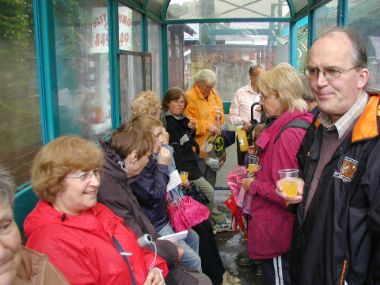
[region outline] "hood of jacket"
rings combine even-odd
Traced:
[[[124,169],[124,162],[122,158],[111,148],[111,142],[110,140],[106,140],[100,139],[99,142],[103,149],[105,161],[104,162],[103,171],[107,173],[107,175],[111,176],[117,180],[130,184],[138,178],[136,177],[128,177],[127,174]]]
[[[284,126],[288,123],[294,120],[303,120],[310,123],[312,122],[313,115],[311,114],[312,113],[295,111],[296,112],[288,113],[290,112],[285,112],[279,117],[274,122],[274,123],[270,125],[270,127],[264,129],[261,133],[256,142],[256,143],[261,149],[265,149],[268,144],[271,140],[272,138],[276,137],[279,132],[283,126]]]

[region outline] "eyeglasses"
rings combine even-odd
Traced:
[[[68,178],[79,179],[82,181],[87,181],[93,176],[97,179],[101,178],[100,177],[100,171],[98,169],[94,169],[94,170],[86,172],[81,173],[76,175],[68,175],[64,178]]]
[[[209,92],[214,88],[214,85],[207,85],[200,83],[198,84],[198,88]]]
[[[320,73],[321,71],[326,80],[332,80],[340,78],[341,74],[357,68],[357,66],[354,66],[354,67],[344,70],[339,69],[335,68],[330,68],[322,69],[310,67],[305,68],[304,73],[308,78],[313,79],[318,79]]]

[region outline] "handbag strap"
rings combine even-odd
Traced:
[[[177,202],[182,199],[184,195],[183,194],[180,190],[179,186],[178,186],[176,187],[175,187],[169,191],[169,200],[172,202]]]
[[[137,285],[137,284],[136,280],[132,271],[132,269],[127,256],[126,253],[117,239],[113,236],[112,237],[113,243],[114,243],[120,254],[125,261],[128,267],[131,277],[132,281],[132,285]]]

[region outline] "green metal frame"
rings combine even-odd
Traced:
[[[162,46],[162,72],[163,76],[162,93],[167,90],[169,81],[168,70],[168,55],[167,28],[168,24],[203,23],[232,22],[289,22],[290,49],[289,53],[290,63],[295,66],[297,65],[297,22],[305,16],[309,16],[309,31],[308,46],[314,39],[315,30],[313,24],[314,10],[330,2],[330,0],[313,1],[308,0],[308,6],[296,13],[292,0],[286,0],[289,6],[290,18],[249,18],[191,19],[181,19],[169,20],[165,18],[171,0],[164,0],[160,14],[149,9],[149,0],[138,1],[132,0],[108,0],[109,42],[110,84],[112,129],[118,127],[121,122],[119,64],[120,52],[118,48],[118,2],[142,14],[142,52],[149,51],[148,18],[161,24]],[[35,21],[35,39],[37,59],[38,79],[40,98],[40,104],[43,139],[44,144],[56,138],[59,133],[59,116],[57,100],[57,83],[55,49],[54,16],[53,0],[33,0],[33,5]],[[338,0],[337,22],[339,26],[347,26],[348,0]]]
[[[177,24],[198,23],[218,23],[222,22],[229,23],[235,22],[233,23],[246,22],[290,22],[291,18],[258,18],[254,19],[250,18],[238,18],[240,19],[228,18],[208,19],[204,18],[206,19],[181,19],[169,20],[165,20],[165,23],[170,24]]]
[[[168,37],[167,28],[167,24],[163,24],[161,29],[162,41],[162,63],[163,75],[162,94],[165,94],[166,90],[168,90],[169,86],[168,65],[168,44],[167,35]]]
[[[120,87],[119,68],[118,27],[117,14],[118,3],[121,3],[142,14],[142,52],[146,52],[149,50],[148,29],[148,18],[153,20],[161,24],[163,65],[162,63],[163,79],[162,89],[163,93],[168,87],[168,65],[167,24],[199,23],[236,22],[264,22],[289,22],[290,50],[289,58],[291,64],[296,65],[297,63],[296,57],[297,53],[296,34],[298,20],[309,14],[309,45],[314,39],[314,29],[312,25],[314,10],[330,2],[330,0],[314,1],[308,0],[308,6],[304,8],[296,13],[294,6],[293,1],[287,0],[290,13],[290,18],[243,18],[235,19],[231,18],[209,19],[182,19],[170,20],[166,19],[166,14],[171,0],[164,0],[160,14],[149,9],[149,0],[143,0],[142,2],[131,0],[108,0],[109,40],[110,82],[112,127],[115,128],[121,123],[120,106]],[[43,139],[44,144],[55,138],[59,133],[59,119],[57,107],[57,85],[55,55],[53,4],[52,0],[33,0],[35,20],[37,63],[39,88],[40,92]],[[338,26],[346,26],[347,20],[348,5],[347,0],[338,0]]]
[[[168,88],[169,77],[168,76],[168,57],[167,28],[167,24],[204,23],[231,22],[286,22],[290,23],[289,30],[290,43],[289,54],[290,63],[295,66],[297,65],[297,24],[300,19],[307,15],[309,16],[309,34],[308,45],[310,45],[314,39],[313,16],[316,9],[331,1],[327,0],[316,1],[308,0],[308,6],[304,8],[296,13],[294,6],[293,1],[287,0],[290,13],[290,18],[248,18],[190,19],[180,19],[170,20],[166,19],[166,14],[171,0],[164,0],[160,14],[149,9],[149,0],[143,0],[142,2],[131,0],[108,0],[109,42],[110,84],[112,129],[118,127],[121,122],[119,65],[120,52],[118,48],[118,3],[124,4],[133,10],[142,14],[142,52],[146,52],[149,50],[148,29],[148,18],[161,24],[162,46],[162,72],[163,76],[162,93]],[[54,29],[54,21],[53,0],[33,0],[34,14],[35,15],[36,45],[38,76],[42,122],[43,142],[47,143],[59,135],[59,117],[57,99],[57,86],[55,52]],[[338,0],[337,22],[339,27],[347,25],[348,4],[348,0]]]
[[[108,1],[108,16],[109,50],[109,55],[110,77],[111,114],[112,128],[114,129],[118,127],[121,122],[120,99],[120,90],[119,65],[120,53],[118,44],[119,40],[118,25],[118,20],[115,21],[114,19],[118,19],[118,1]]]
[[[314,11],[331,0],[314,1],[308,0],[308,6],[295,13],[293,1],[287,0],[291,18],[259,18],[255,19],[247,18],[234,19],[230,18],[210,19],[186,19],[166,20],[166,14],[171,0],[164,0],[160,15],[149,9],[149,0],[145,0],[141,3],[133,0],[108,0],[109,46],[110,85],[112,128],[116,128],[121,124],[119,63],[120,55],[118,44],[118,3],[121,3],[142,14],[142,52],[147,52],[149,48],[148,31],[148,18],[161,24],[162,46],[162,69],[163,75],[162,94],[168,87],[168,55],[167,28],[168,24],[201,23],[234,22],[290,22],[290,61],[292,65],[297,66],[296,52],[297,46],[297,30],[300,21],[303,17],[308,16],[309,33],[308,42],[309,47],[314,39],[315,31],[313,24]],[[42,138],[44,145],[59,135],[59,116],[57,100],[57,86],[54,20],[54,9],[52,0],[33,0],[33,7],[35,31],[35,39],[38,85],[40,97],[40,103]],[[23,220],[37,202],[37,198],[33,192],[30,182],[17,187],[18,192],[15,198],[15,215],[18,225],[22,225]],[[337,22],[338,26],[347,26],[348,0],[338,0]],[[229,109],[230,102],[224,102],[225,111]]]
[[[337,25],[341,27],[347,26],[348,10],[348,0],[338,0],[338,14]]]
[[[54,139],[59,132],[59,119],[57,105],[57,81],[56,72],[55,49],[55,37],[54,30],[53,7],[52,1],[46,0],[34,0],[33,4],[35,23],[35,40],[38,81],[40,96],[40,108],[43,139],[43,143],[45,144]]]
[[[297,41],[298,43],[297,36],[297,30],[296,23],[292,22],[290,22],[289,31],[289,37],[290,41],[289,42],[289,63],[295,67],[297,66]]]
[[[37,197],[33,191],[31,185],[27,185],[29,186],[19,191],[15,194],[15,199],[13,209],[14,207],[14,212],[16,224],[17,224],[21,233],[22,238],[25,242],[25,236],[23,230],[23,223],[28,214],[30,213],[35,206],[38,201]]]

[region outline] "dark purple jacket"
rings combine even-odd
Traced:
[[[147,216],[143,212],[131,190],[130,185],[132,178],[128,179],[126,172],[121,168],[119,164],[122,160],[119,155],[114,152],[110,147],[108,142],[101,141],[100,144],[102,145],[105,155],[105,162],[103,172],[101,178],[101,183],[99,189],[98,200],[110,208],[113,212],[124,220],[124,224],[132,229],[137,236],[139,237],[146,233],[150,234],[155,240],[158,251],[158,255],[164,258],[170,266],[177,261],[178,255],[177,246],[168,241],[160,240],[156,240],[158,235],[154,227]],[[150,249],[154,251],[152,244]]]
[[[167,185],[169,181],[168,166],[164,165],[158,164],[156,160],[151,156],[147,165],[131,184],[131,188],[141,207],[152,223],[157,231],[161,230],[169,221],[167,210],[167,200],[166,202]]]

